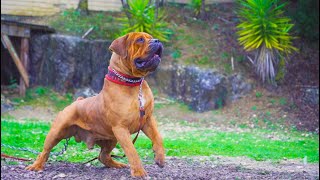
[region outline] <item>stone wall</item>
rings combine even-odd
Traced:
[[[201,69],[195,66],[186,66],[175,64],[174,65],[164,66],[160,66],[159,69],[147,78],[150,85],[158,88],[160,92],[167,94],[172,97],[188,104],[194,110],[200,112],[220,108],[226,104],[240,98],[251,90],[251,85],[243,80],[242,76],[238,74],[227,76],[211,69]]]
[[[85,40],[78,37],[59,35],[42,35],[38,36],[34,36],[31,41],[29,73],[30,73],[30,81],[32,85],[36,85],[53,86],[58,92],[65,92],[70,89],[86,87],[88,86],[97,91],[101,91],[104,76],[107,72],[107,68],[111,54],[108,48],[111,42],[107,41],[97,40],[93,41]]]
[[[104,76],[107,72],[107,68],[111,54],[108,48],[111,42],[99,40],[94,41],[84,40],[78,37],[59,35],[41,35],[32,37],[30,53],[30,64],[29,69],[31,85],[36,85],[53,86],[58,92],[64,92],[81,88],[88,87],[92,88],[95,92],[99,92],[102,88]],[[200,69],[199,67],[178,65],[161,65],[157,70],[146,79],[151,86],[166,94],[187,104],[194,110],[201,112],[218,108],[223,106],[227,103],[237,99],[249,92],[251,89],[251,84],[247,83],[239,74],[228,76],[211,69]]]

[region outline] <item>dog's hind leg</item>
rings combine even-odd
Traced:
[[[107,167],[119,168],[123,168],[128,166],[127,165],[122,163],[117,162],[113,160],[110,154],[112,150],[113,150],[116,145],[117,141],[115,140],[101,140],[96,142],[96,144],[97,144],[101,147],[101,151],[99,155],[98,160]]]
[[[46,137],[43,150],[38,156],[35,162],[31,165],[26,168],[28,170],[32,170],[36,171],[43,170],[45,163],[48,159],[50,152],[54,146],[58,144],[62,139],[67,138],[72,136],[72,128],[70,128],[69,124],[70,116],[66,115],[66,113],[60,112],[57,117],[55,121],[54,121],[48,134]]]
[[[155,155],[155,160],[156,164],[160,167],[164,167],[165,161],[165,159],[164,150],[162,137],[161,137],[159,132],[158,131],[156,122],[155,117],[152,116],[146,123],[142,129],[142,130],[149,139],[151,139],[153,145],[152,149],[153,148]]]

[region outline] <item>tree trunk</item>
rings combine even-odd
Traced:
[[[158,18],[159,4],[159,0],[155,0],[155,22],[156,22]]]
[[[201,6],[200,10],[199,17],[201,20],[205,20],[207,17],[205,9],[205,0],[202,0],[201,2]]]
[[[121,0],[122,6],[125,13],[128,19],[130,26],[132,26],[133,25],[131,19],[131,15],[128,10],[129,10],[129,6],[126,0]]]
[[[88,7],[88,0],[80,0],[78,4],[77,11],[80,12],[80,15],[85,15],[85,16],[89,14]]]
[[[159,5],[159,7],[163,7],[165,3],[164,0],[160,0]]]

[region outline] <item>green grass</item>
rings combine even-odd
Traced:
[[[203,131],[197,130],[197,131],[180,134],[175,139],[165,138],[165,143],[168,150],[167,155],[172,156],[190,156],[201,155],[208,156],[213,155],[236,156],[246,156],[258,160],[265,160],[269,159],[274,160],[279,160],[285,158],[293,159],[307,156],[310,162],[318,162],[319,158],[318,149],[319,145],[317,139],[296,137],[289,140],[271,140],[266,137],[264,137],[265,133],[257,133],[248,132],[244,133],[228,132],[217,132],[210,130]]]
[[[261,98],[263,96],[262,92],[257,91],[255,95],[256,95],[256,98]]]
[[[60,13],[58,17],[51,20],[49,24],[58,31],[62,33],[80,36],[84,35],[92,26],[95,29],[86,37],[89,39],[107,39],[112,40],[119,36],[120,32],[120,27],[114,16],[116,16],[115,13],[109,12],[105,13],[101,12],[92,12],[87,16],[83,16],[77,11],[73,9],[69,9]]]
[[[319,136],[315,134],[308,134],[308,138],[299,132],[287,133],[256,129],[248,132],[224,132],[212,130],[201,130],[199,127],[194,130],[178,133],[174,131],[166,131],[164,135],[164,142],[167,156],[208,156],[212,155],[235,156],[245,156],[257,160],[268,160],[295,159],[303,159],[306,155],[309,162],[319,162]],[[35,150],[40,151],[43,146],[44,139],[50,127],[50,123],[40,122],[16,122],[12,117],[1,117],[1,143],[18,147],[27,147]],[[76,143],[72,137],[69,143],[69,147],[66,153],[56,158],[58,160],[74,162],[84,162],[98,155],[99,151],[98,146],[93,150],[89,151],[84,143]],[[151,147],[151,141],[142,133],[135,145],[142,159],[152,161],[153,155]],[[5,147],[1,147],[1,152],[11,155],[28,158],[34,158],[37,156],[26,152],[14,150]],[[53,152],[61,151],[64,141],[58,144],[53,150]],[[124,153],[118,145],[115,152],[119,155]],[[270,139],[268,135],[273,134],[274,138]],[[126,162],[126,159],[120,161]]]
[[[70,105],[73,101],[73,95],[69,93],[64,94],[66,95],[61,95],[56,92],[55,92],[49,88],[45,87],[38,86],[38,87],[27,89],[26,94],[26,96],[22,98],[20,97],[12,98],[12,101],[16,103],[17,103],[18,108],[20,106],[25,106],[29,105],[36,106],[53,106],[55,110],[59,111],[61,110],[68,105]]]

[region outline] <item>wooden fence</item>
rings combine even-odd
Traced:
[[[70,8],[76,8],[79,0],[1,0],[1,14],[15,15],[28,16],[41,16],[52,15],[61,11],[62,10]],[[88,0],[88,6],[89,10],[98,11],[120,11],[121,7],[121,0]],[[207,4],[228,2],[232,2],[235,0],[206,0]],[[181,3],[185,4],[190,2],[190,0],[167,0],[167,2]]]

